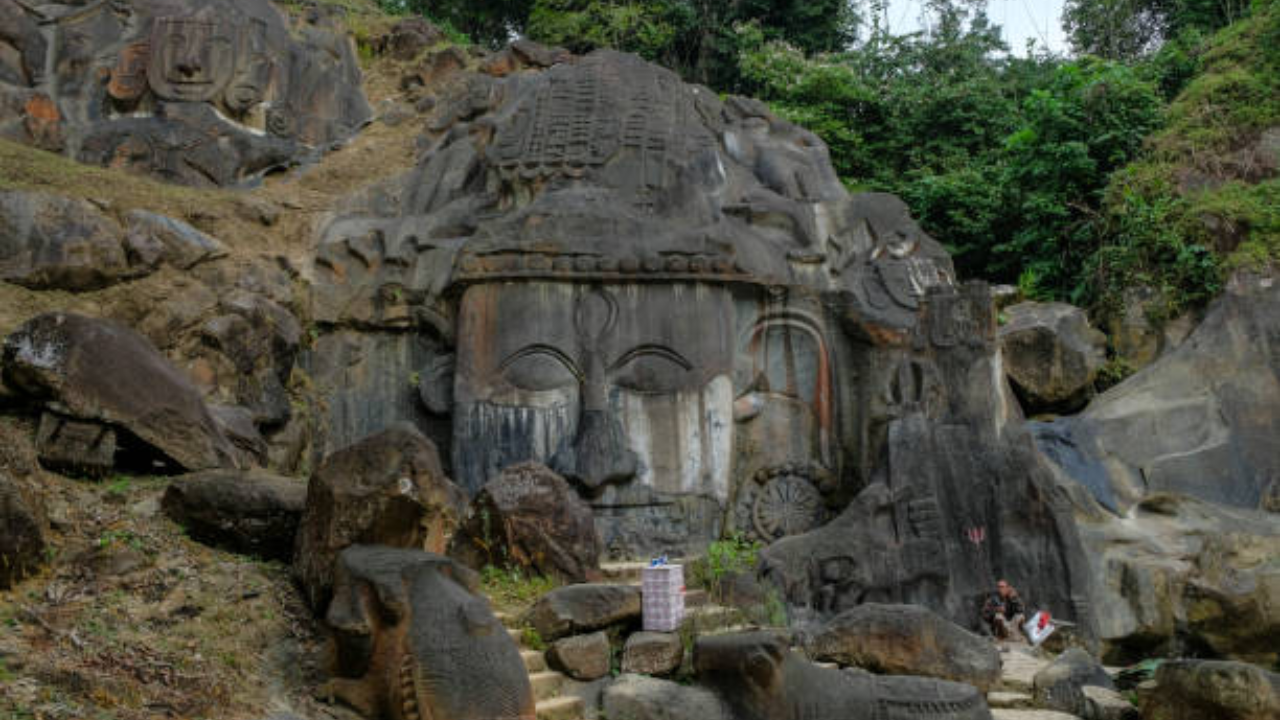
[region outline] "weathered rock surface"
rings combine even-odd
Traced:
[[[731,708],[732,716],[740,720],[819,720],[832,716],[833,712],[848,713],[848,717],[875,717],[876,711],[895,718],[926,718],[942,720],[990,720],[991,714],[981,693],[972,686],[948,681],[908,676],[877,676],[867,673],[819,667],[790,651],[783,640],[769,633],[753,632],[699,637],[694,646],[693,661],[699,683],[710,688]],[[858,707],[864,709],[865,715],[856,715]]]
[[[45,533],[44,507],[39,496],[28,483],[12,477],[4,467],[0,465],[0,589],[7,590],[44,563]]]
[[[1194,652],[1270,664],[1280,659],[1280,612],[1274,599],[1280,596],[1280,529],[1270,514],[1216,505],[1184,496],[1154,495],[1136,505],[1124,521],[1110,520],[1102,512],[1081,522],[1080,528],[1095,577],[1093,603],[1108,662],[1124,664],[1146,657]]]
[[[641,597],[639,589],[631,586],[600,584],[577,584],[554,589],[541,597],[527,612],[526,619],[538,632],[544,640],[554,640],[574,634],[579,634],[618,625],[636,623],[641,616]]]
[[[1044,303],[1024,302],[1005,308],[1006,322],[998,331],[1005,371],[1028,413],[1036,413],[1049,411],[1070,412],[1083,406],[1093,394],[1093,382],[1105,361],[1105,335],[1091,327],[1084,311],[1064,303]]]
[[[118,445],[116,431],[111,427],[94,422],[81,422],[45,411],[41,416],[36,436],[36,449],[42,465],[47,468],[68,474],[102,478],[114,470]]]
[[[298,524],[303,511],[307,492],[306,483],[260,471],[213,470],[174,478],[163,496],[162,508],[173,521],[183,526],[190,537],[199,541],[227,548],[239,553],[288,562],[292,556]]]
[[[495,718],[535,720],[533,690],[516,644],[495,617],[485,599],[468,588],[475,580],[473,572],[446,558],[422,551],[358,545],[343,550],[336,559],[334,597],[324,618],[337,638],[337,675],[320,693],[338,697],[367,717],[446,718],[461,720],[491,720]]]
[[[124,231],[118,223],[104,215],[87,202],[40,193],[5,191],[0,193],[0,279],[35,290],[61,290],[80,292],[101,288],[147,272],[132,266],[123,244]]]
[[[124,243],[131,261],[151,269],[163,263],[182,270],[188,270],[203,262],[226,256],[229,251],[220,241],[179,220],[143,210],[133,210],[125,215],[128,228]]]
[[[630,674],[620,677],[606,688],[602,696],[601,709],[604,717],[621,720],[729,720],[732,716],[722,701],[713,693],[703,688],[679,684],[672,681]]]
[[[1143,720],[1198,720],[1209,718],[1216,720],[1270,720],[1280,716],[1280,676],[1258,667],[1236,662],[1183,660],[1163,662],[1157,671],[1154,684],[1139,688],[1139,699]]]
[[[1085,715],[1088,708],[1087,699],[1083,691],[1084,686],[1095,686],[1114,690],[1114,683],[1100,664],[1086,652],[1077,647],[1068,650],[1035,675],[1033,688],[1037,706],[1077,715]]]
[[[860,667],[881,674],[928,676],[971,684],[986,692],[1000,679],[1001,665],[1000,654],[990,640],[965,630],[923,607],[914,605],[885,605],[870,603],[847,610],[825,622],[808,643],[807,650],[815,659]]]
[[[134,168],[174,182],[201,186],[234,184],[253,179],[272,168],[293,163],[352,135],[370,117],[353,46],[334,11],[314,5],[289,18],[266,0],[215,0],[206,3],[141,0],[125,3],[90,5],[4,3],[6,31],[0,46],[0,134],[55,151],[69,150],[82,162]]]
[[[651,675],[665,675],[675,672],[681,665],[684,655],[684,646],[680,634],[670,633],[641,631],[628,636],[623,649],[621,664],[621,672]]]
[[[526,568],[539,574],[558,577],[567,582],[578,583],[598,579],[600,544],[590,507],[563,478],[538,463],[521,463],[507,468],[495,479],[486,484],[472,501],[468,520],[453,537],[449,554],[476,569],[487,564]]]
[[[590,681],[603,677],[610,672],[611,651],[610,640],[604,631],[562,638],[553,642],[547,652],[547,659],[552,668],[564,673],[577,680]]]
[[[1082,716],[1087,720],[1139,720],[1140,716],[1138,708],[1121,694],[1115,690],[1092,685],[1085,685],[1081,690],[1085,700],[1085,709]]]
[[[396,22],[386,34],[378,38],[374,44],[374,51],[380,54],[386,54],[398,60],[412,60],[424,50],[445,40],[446,36],[441,30],[423,18],[411,17]]]
[[[342,549],[355,543],[443,551],[447,538],[460,521],[466,502],[465,495],[444,475],[435,445],[410,425],[398,425],[329,456],[311,477],[294,555],[294,569],[313,608],[322,613],[330,597],[334,559]]]
[[[116,429],[116,463],[125,462],[151,472],[158,470],[196,470],[233,466],[235,453],[192,383],[138,333],[118,323],[66,313],[46,313],[27,322],[4,341],[3,370],[6,385],[32,401],[40,402],[62,415]]]
[[[1212,304],[1203,321],[1185,342],[1140,372],[1095,399],[1084,414],[1037,428],[1038,441],[1067,474],[1091,489],[1102,504],[1122,513],[1147,493],[1178,492],[1220,504],[1246,508],[1259,508],[1267,483],[1280,472],[1280,374],[1280,280],[1241,276],[1232,281],[1226,293]],[[1105,467],[1105,487],[1088,475],[1089,467]]]

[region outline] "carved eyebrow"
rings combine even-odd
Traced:
[[[675,350],[656,344],[644,344],[631,349],[615,360],[610,367],[609,371],[614,371],[643,356],[658,356],[676,364],[686,371],[693,369],[693,364]]]
[[[536,344],[522,348],[504,359],[498,368],[500,372],[507,370],[511,365],[523,358],[531,356],[547,356],[557,361],[569,371],[580,382],[585,381],[585,375],[568,355],[553,346],[542,344]]]

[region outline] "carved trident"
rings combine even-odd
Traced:
[[[982,544],[986,538],[986,534],[985,527],[973,527],[966,530],[965,534],[967,538],[976,548]]]

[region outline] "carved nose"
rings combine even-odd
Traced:
[[[637,457],[629,448],[620,422],[608,410],[583,410],[578,430],[573,442],[562,446],[551,460],[552,469],[564,476],[581,484],[593,493],[610,482],[622,482],[634,476],[637,468]]]
[[[198,61],[192,60],[185,60],[178,63],[177,68],[180,74],[185,78],[189,79],[197,76],[201,73],[202,68]]]

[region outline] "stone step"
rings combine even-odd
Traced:
[[[548,667],[546,661],[544,652],[535,650],[525,649],[521,649],[520,653],[527,671],[531,674],[546,671]]]
[[[743,617],[741,611],[735,608],[711,604],[701,606],[695,607],[686,612],[686,622],[690,623],[696,632],[708,634],[742,625]]]
[[[992,720],[1082,720],[1077,716],[1056,711],[1042,710],[1009,709],[992,709]]]
[[[1001,652],[1002,670],[1000,689],[1016,692],[1030,692],[1035,674],[1048,665],[1048,660],[1036,657],[1014,648]]]
[[[530,673],[529,677],[535,700],[540,701],[554,698],[559,694],[566,676],[558,672],[547,670]]]
[[[576,697],[558,697],[536,702],[536,714],[537,720],[582,720],[584,707],[581,699]]]
[[[988,705],[994,709],[998,708],[1011,709],[1025,709],[1033,707],[1034,703],[1034,699],[1031,695],[1021,692],[999,691],[994,691],[987,694]]]
[[[515,617],[503,611],[494,611],[494,616],[506,627],[510,628],[516,626],[518,619]]]

